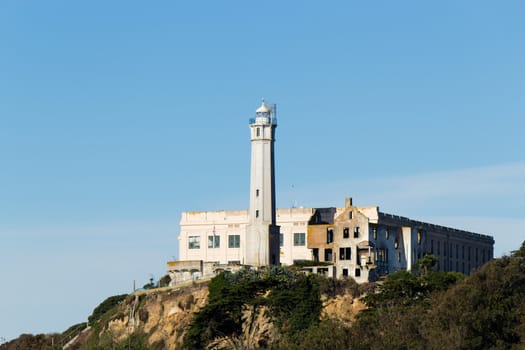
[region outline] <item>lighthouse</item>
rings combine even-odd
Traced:
[[[255,117],[249,120],[251,146],[250,191],[249,220],[246,230],[244,264],[259,267],[273,265],[279,265],[280,249],[279,243],[280,229],[276,224],[275,178],[274,153],[275,130],[277,126],[276,111],[276,106],[267,104],[263,98],[261,106],[255,111]]]

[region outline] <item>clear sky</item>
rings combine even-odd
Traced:
[[[60,332],[75,323],[85,321],[95,306],[107,296],[129,292],[135,279],[138,287],[165,274],[165,262],[178,256],[178,225],[181,211],[248,208],[249,179],[249,120],[263,97],[279,105],[276,154],[278,206],[343,206],[345,197],[353,196],[355,205],[376,205],[386,212],[493,235],[497,257],[519,247],[525,236],[525,3],[521,1],[269,1],[262,2],[242,1],[34,1],[2,0],[0,6],[0,338],[12,339],[21,333]]]

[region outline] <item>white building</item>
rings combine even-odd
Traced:
[[[179,260],[202,260],[206,262],[215,262],[219,264],[246,264],[245,253],[248,242],[247,237],[248,233],[249,215],[247,210],[241,211],[218,211],[196,212],[183,212],[180,223],[179,246]],[[308,260],[312,258],[311,251],[306,247],[307,239],[306,235],[308,223],[315,209],[307,208],[290,208],[288,209],[278,209],[276,213],[276,222],[280,226],[279,245],[279,260],[282,264],[289,265],[293,264],[294,260]]]
[[[249,122],[251,146],[250,201],[249,210],[227,211],[183,212],[180,223],[179,246],[179,261],[168,263],[168,271],[174,283],[194,278],[208,277],[225,270],[234,270],[241,265],[248,265],[257,267],[282,264],[290,265],[299,260],[309,260],[318,261],[320,266],[310,268],[312,272],[323,273],[337,278],[351,276],[359,282],[370,281],[400,269],[411,270],[425,254],[435,254],[439,259],[438,269],[468,273],[493,257],[493,237],[440,226],[380,212],[378,207],[354,207],[350,198],[346,199],[345,208],[301,208],[275,209],[274,145],[276,122],[275,105],[269,106],[264,101],[253,119]]]

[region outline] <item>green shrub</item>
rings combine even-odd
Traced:
[[[92,315],[88,316],[88,321],[90,325],[94,325],[98,321],[100,320],[102,316],[125,300],[128,295],[126,293],[121,295],[111,296],[106,299],[94,309]]]

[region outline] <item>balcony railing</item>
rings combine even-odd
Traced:
[[[270,119],[269,122],[266,121],[268,118],[258,117],[260,118],[250,118],[249,120],[249,124],[262,124],[266,125],[267,124],[273,125],[277,125],[277,119],[275,118],[269,118]]]

